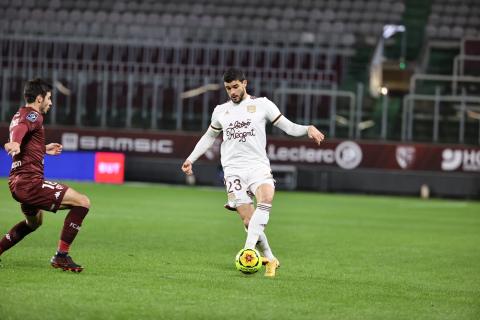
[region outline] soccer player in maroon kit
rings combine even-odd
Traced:
[[[54,212],[65,209],[70,209],[65,219],[56,254],[52,257],[50,262],[53,267],[80,273],[84,268],[75,263],[68,254],[70,246],[80,229],[83,220],[89,211],[90,201],[88,197],[63,184],[44,180],[44,154],[59,155],[62,150],[62,145],[57,143],[45,144],[43,117],[52,106],[51,99],[52,86],[39,78],[27,82],[24,88],[24,97],[27,104],[19,109],[12,119],[10,126],[10,140],[4,147],[8,154],[13,157],[12,167],[9,178],[9,187],[14,199],[19,202],[25,219],[14,226],[0,241],[0,255],[20,241],[27,235],[41,226],[43,217],[43,210]]]

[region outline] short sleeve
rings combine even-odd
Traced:
[[[274,124],[280,119],[282,115],[280,111],[276,105],[271,101],[267,98],[265,98],[266,114],[267,119]]]
[[[42,118],[39,113],[38,113],[34,111],[31,111],[27,113],[20,117],[19,122],[24,124],[28,127],[28,131],[33,131],[37,129],[42,127]]]
[[[222,131],[222,126],[218,118],[219,113],[217,111],[217,107],[212,114],[211,120],[211,124],[210,126],[213,130],[217,132]]]

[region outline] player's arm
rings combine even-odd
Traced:
[[[20,146],[23,139],[25,135],[28,131],[28,127],[26,124],[22,123],[18,123],[18,124],[12,127],[10,131],[10,141],[4,145],[4,147],[7,153],[12,157],[20,153]]]
[[[182,166],[182,170],[185,174],[189,175],[193,174],[192,168],[192,164],[208,150],[213,144],[216,138],[221,131],[221,129],[215,128],[212,124],[198,142],[192,152],[185,161]]]
[[[295,124],[282,115],[281,114],[273,121],[273,125],[274,125],[282,130],[289,135],[297,137],[306,135],[313,140],[319,145],[324,139],[324,134],[318,130],[315,126],[311,125],[307,126]]]
[[[46,145],[46,154],[53,155],[57,155],[61,154],[63,147],[61,144],[57,143],[51,143]]]
[[[315,126],[311,125],[309,126],[299,125],[292,122],[282,115],[278,108],[274,103],[269,100],[265,98],[266,100],[266,108],[267,118],[271,121],[273,125],[279,128],[289,135],[297,137],[302,136],[309,135],[307,136],[316,142],[314,143],[320,144],[325,138],[323,133],[318,130]]]

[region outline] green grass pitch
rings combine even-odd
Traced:
[[[242,274],[234,269],[234,256],[244,243],[246,235],[238,216],[223,209],[225,193],[220,189],[128,184],[121,186],[70,183],[73,187],[91,197],[92,208],[71,250],[72,257],[86,268],[81,274],[60,271],[49,266],[49,260],[55,250],[65,212],[46,213],[43,226],[1,257],[0,278],[0,319],[300,319],[480,319],[480,203],[476,202],[289,192],[277,192],[267,230],[270,243],[282,265],[275,279],[264,278],[263,270],[252,276]],[[0,233],[5,234],[21,217],[18,205],[10,196],[5,180],[1,180],[3,186],[0,191]]]

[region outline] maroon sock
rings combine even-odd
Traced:
[[[0,241],[0,254],[14,246],[14,245],[20,241],[27,235],[35,230],[31,228],[27,225],[26,221],[21,221],[10,230]]]
[[[82,222],[89,210],[88,208],[76,206],[71,208],[71,209],[67,215],[64,222],[64,226],[61,233],[58,251],[61,252],[68,252],[69,247],[74,240],[82,224]]]

